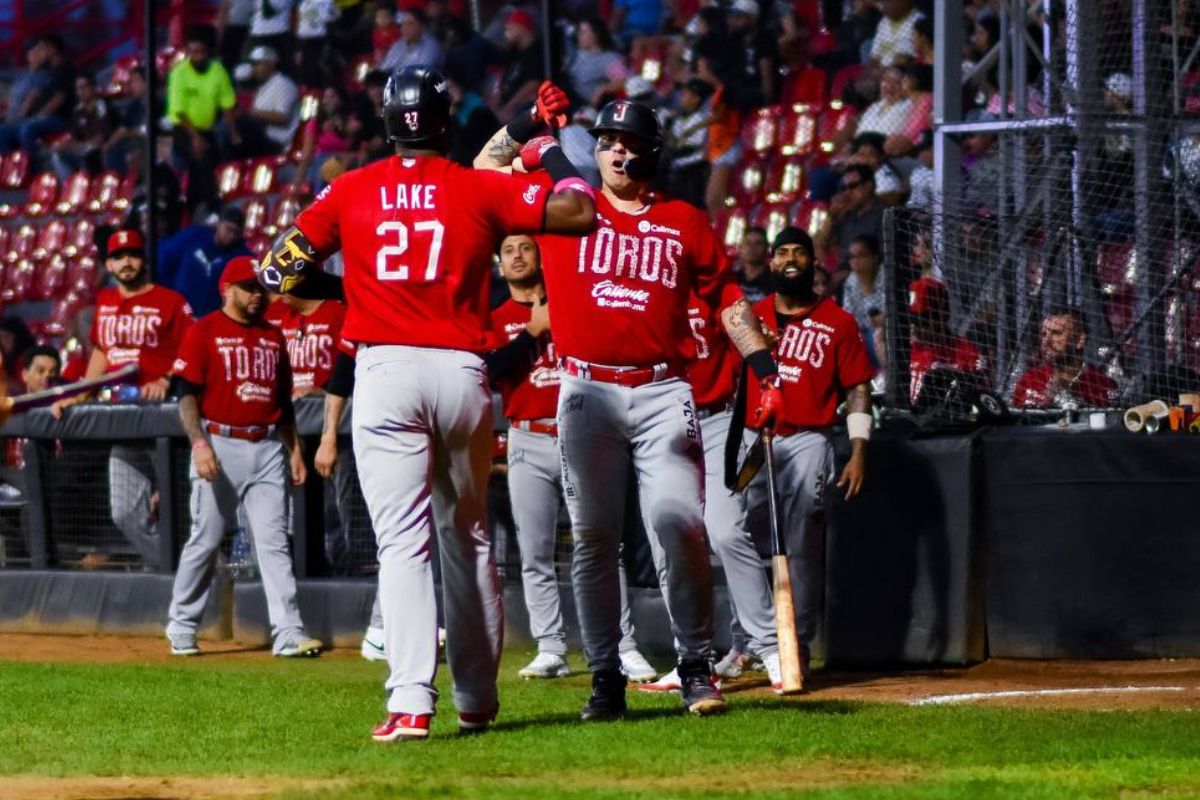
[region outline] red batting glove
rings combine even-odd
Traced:
[[[560,129],[566,126],[567,122],[566,112],[569,107],[569,100],[565,92],[548,80],[543,82],[539,88],[536,103],[536,116],[552,128]]]
[[[760,383],[760,392],[759,403],[753,414],[752,427],[758,429],[775,429],[784,412],[784,397],[781,389],[779,375],[773,375],[763,379]]]
[[[556,141],[552,136],[543,135],[534,138],[523,145],[520,151],[520,158],[522,166],[528,174],[542,168],[542,156],[548,149],[557,145]]]

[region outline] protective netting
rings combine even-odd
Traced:
[[[1031,4],[1002,0],[995,14],[964,24],[973,52],[985,54],[962,69],[962,113],[943,120],[939,131],[947,136],[932,175],[934,190],[891,212],[884,231],[889,289],[886,325],[880,325],[889,405],[927,410],[966,390],[989,389],[1015,409],[1123,408],[1155,398],[1181,406],[1179,395],[1200,391],[1200,26],[1200,8],[1186,0]]]

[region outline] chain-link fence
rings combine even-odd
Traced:
[[[1182,405],[1178,395],[1200,391],[1200,12],[1187,0],[1032,4],[1002,0],[995,15],[980,15],[966,30],[973,63],[941,65],[947,80],[960,78],[962,98],[941,98],[931,204],[916,198],[892,213],[885,229],[888,275],[893,283],[886,324],[888,401],[892,406],[928,409],[963,387],[989,389],[1015,409],[1121,408],[1155,398]],[[938,39],[956,59],[953,35]]]

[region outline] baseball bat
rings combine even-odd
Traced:
[[[793,694],[803,691],[803,678],[799,644],[795,618],[795,607],[786,544],[780,525],[779,505],[772,432],[765,428],[760,435],[767,469],[767,495],[770,520],[770,534],[772,554],[773,595],[783,694]]]
[[[95,378],[82,380],[15,397],[4,397],[4,409],[11,414],[20,413],[34,408],[51,405],[59,400],[108,387],[129,383],[137,378],[139,371],[138,364],[130,364]]]

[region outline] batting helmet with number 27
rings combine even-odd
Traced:
[[[394,72],[389,78],[384,89],[382,115],[388,140],[395,143],[412,144],[434,144],[444,135],[449,124],[451,100],[446,79],[439,71],[431,68],[409,66]]]

